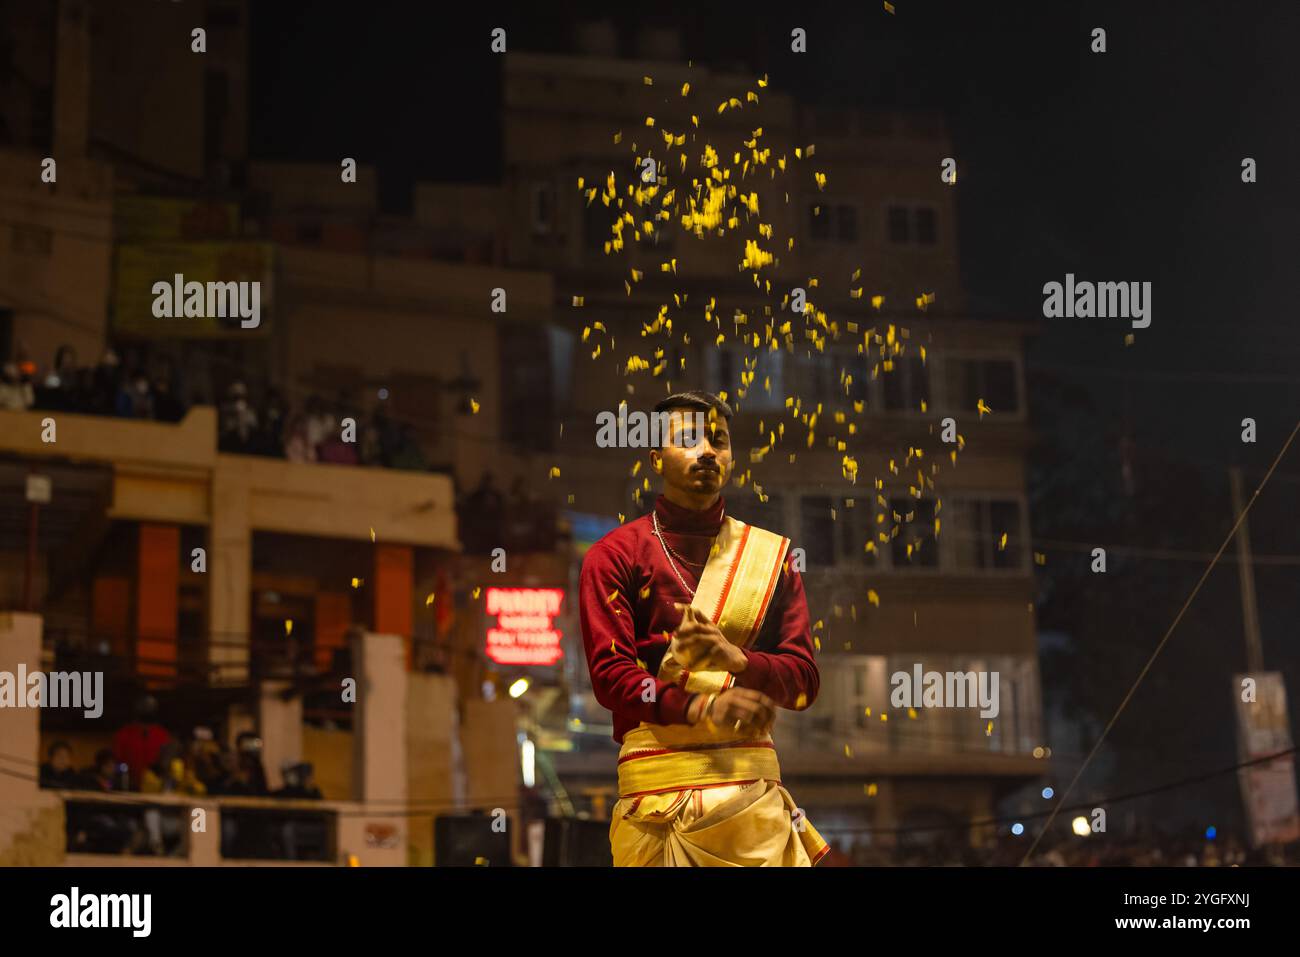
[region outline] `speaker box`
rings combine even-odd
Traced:
[[[441,815],[434,820],[435,866],[512,866],[510,838],[510,831],[494,832],[492,825],[495,818],[489,814]]]
[[[612,854],[609,841],[609,822],[571,818],[548,818],[545,823],[543,850],[543,865],[549,867],[613,867]]]

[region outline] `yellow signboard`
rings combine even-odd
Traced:
[[[183,240],[197,241],[231,239],[238,235],[239,211],[237,204],[216,201],[133,195],[116,197],[114,204],[114,227],[116,240],[121,243],[161,242]]]
[[[117,250],[114,282],[113,325],[118,334],[148,338],[216,338],[266,335],[269,329],[268,312],[274,301],[274,246],[268,242],[225,242],[121,244]]]

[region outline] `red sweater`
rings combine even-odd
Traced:
[[[642,721],[660,725],[687,723],[687,708],[693,695],[656,677],[663,656],[682,617],[672,603],[689,604],[691,599],[667,561],[648,514],[615,529],[593,545],[584,557],[579,586],[580,620],[595,698],[613,714],[613,738],[618,742]],[[818,694],[819,678],[801,574],[790,570],[788,558],[760,632],[746,653],[748,667],[736,677],[736,685],[764,692],[782,708],[810,707]],[[653,507],[671,550],[693,565],[674,560],[684,580],[694,590],[724,516],[725,502],[721,496],[709,510],[697,511],[678,506],[659,494]],[[642,700],[646,675],[655,679],[656,693],[652,701]]]

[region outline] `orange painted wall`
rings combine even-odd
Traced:
[[[179,566],[180,528],[173,525],[140,524],[139,531],[137,582],[137,671],[140,675],[155,678],[173,678],[176,674],[179,591]]]
[[[408,669],[412,662],[414,563],[413,547],[396,545],[377,545],[375,549],[374,596],[374,632],[403,636],[406,643]]]

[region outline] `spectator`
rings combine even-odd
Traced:
[[[390,461],[385,464],[396,469],[426,471],[429,467],[429,461],[411,426],[407,423],[403,423],[398,432],[398,441]]]
[[[153,720],[157,710],[157,701],[151,696],[145,695],[136,702],[134,708],[135,720],[118,731],[114,739],[114,752],[121,761],[127,765],[131,790],[139,790],[144,771],[156,762],[163,746],[172,738],[167,731]]]
[[[85,411],[96,414],[113,414],[120,383],[120,364],[116,352],[107,348],[93,375],[93,384],[88,396],[89,400]]]
[[[67,807],[69,840],[69,851],[99,854],[123,854],[136,838],[138,824],[134,821],[101,804],[71,805]],[[84,770],[79,776],[78,789],[102,793],[119,789],[119,768],[123,769],[110,749],[102,749],[96,753],[94,765]]]
[[[286,431],[286,437],[284,449],[285,456],[288,460],[296,462],[315,462],[317,458],[316,446],[310,439],[308,417],[298,412],[290,418]]]
[[[49,760],[40,767],[39,780],[41,788],[75,789],[80,785],[79,777],[72,767],[72,753],[70,745],[65,741],[59,740],[51,744],[48,751]]]
[[[230,385],[220,411],[219,446],[223,451],[245,453],[252,451],[257,425],[257,415],[248,403],[247,390],[242,381],[236,381]]]
[[[179,422],[184,418],[186,411],[184,404],[174,392],[172,379],[169,373],[155,379],[153,386],[154,416],[159,421],[173,423]]]
[[[179,743],[173,740],[168,742],[160,749],[159,758],[143,775],[141,790],[146,793],[172,793],[199,796],[207,794],[207,788],[198,778],[183,756]]]
[[[18,366],[14,363],[5,363],[0,373],[0,410],[17,411],[24,411],[35,405],[35,394],[30,382],[23,381]]]
[[[392,427],[382,406],[375,409],[367,421],[355,415],[358,431],[358,459],[361,464],[387,466],[393,440]]]
[[[237,747],[240,765],[251,794],[264,796],[270,793],[262,760],[263,741],[255,733],[246,731],[237,736]]]
[[[143,371],[136,370],[127,378],[117,396],[115,409],[118,416],[131,418],[152,419],[154,415],[153,398],[148,378]]]
[[[284,401],[278,390],[271,388],[267,392],[260,418],[261,425],[255,444],[257,453],[268,456],[280,456],[283,452],[283,446],[287,412]]]
[[[214,793],[232,795],[244,795],[267,796],[268,789],[261,756],[262,743],[260,738],[252,732],[243,732],[238,737],[235,751],[222,753],[223,774]]]
[[[76,352],[71,346],[63,345],[57,350],[53,366],[36,392],[36,403],[40,408],[61,411],[77,411],[81,404],[81,397],[78,393],[79,379],[79,371],[76,366]]]
[[[94,764],[81,772],[79,786],[83,790],[106,792],[118,789],[119,779],[119,766],[112,749],[101,749],[96,754]]]
[[[354,465],[358,464],[358,457],[356,443],[343,441],[341,431],[330,434],[318,448],[318,460],[327,463]]]
[[[336,434],[337,426],[336,419],[325,411],[323,402],[320,396],[312,394],[306,402],[306,437],[312,448],[317,451],[330,435]]]
[[[274,796],[280,798],[319,800],[324,796],[314,782],[314,769],[312,763],[304,762],[285,761],[282,767],[282,773],[286,786],[274,792]]]
[[[217,786],[223,775],[220,761],[221,749],[208,727],[199,726],[194,728],[190,743],[189,762],[197,779],[209,790]]]

